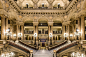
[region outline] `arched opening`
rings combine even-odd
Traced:
[[[26,9],[29,8],[33,8],[34,5],[32,1],[23,1],[22,6],[22,8]]]
[[[39,1],[38,4],[37,4],[39,9],[47,9],[49,5],[50,4],[46,1]]]
[[[33,40],[34,29],[33,25],[33,21],[31,20],[26,20],[24,24],[24,31],[25,39],[28,40]],[[32,35],[29,35],[30,34]]]
[[[65,4],[64,5],[63,1],[54,1],[53,3],[53,7],[54,9],[58,8],[59,9],[63,9]]]

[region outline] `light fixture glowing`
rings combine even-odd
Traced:
[[[52,33],[50,33],[49,36],[52,37]]]
[[[1,57],[14,57],[16,55],[12,52],[8,53],[10,52],[4,52],[6,53],[2,53],[0,56]]]
[[[13,34],[14,37],[16,37],[16,34]]]
[[[7,29],[6,32],[10,31],[10,29]]]
[[[64,33],[64,37],[68,37],[68,34],[66,33]]]
[[[70,34],[70,38],[71,37],[74,35]]]
[[[85,54],[78,52],[73,52],[71,55],[71,57],[85,57]]]
[[[22,33],[18,33],[18,37],[22,37]]]
[[[35,34],[32,36],[37,37],[37,33],[33,33]]]
[[[75,30],[78,32],[79,30],[80,29]]]

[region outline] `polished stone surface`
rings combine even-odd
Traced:
[[[53,57],[53,54],[51,53],[47,50],[38,50],[34,55],[33,53],[33,57]]]

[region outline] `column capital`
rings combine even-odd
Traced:
[[[53,24],[53,22],[48,22],[48,27],[49,25],[52,26]]]
[[[33,22],[33,25],[38,25],[40,23],[38,22]]]
[[[19,25],[24,26],[24,22],[20,22]]]

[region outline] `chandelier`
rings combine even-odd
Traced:
[[[71,57],[85,57],[85,54],[78,52],[73,52],[71,55]]]
[[[2,53],[0,56],[1,57],[14,57],[16,55],[12,52],[4,52],[6,53]]]

